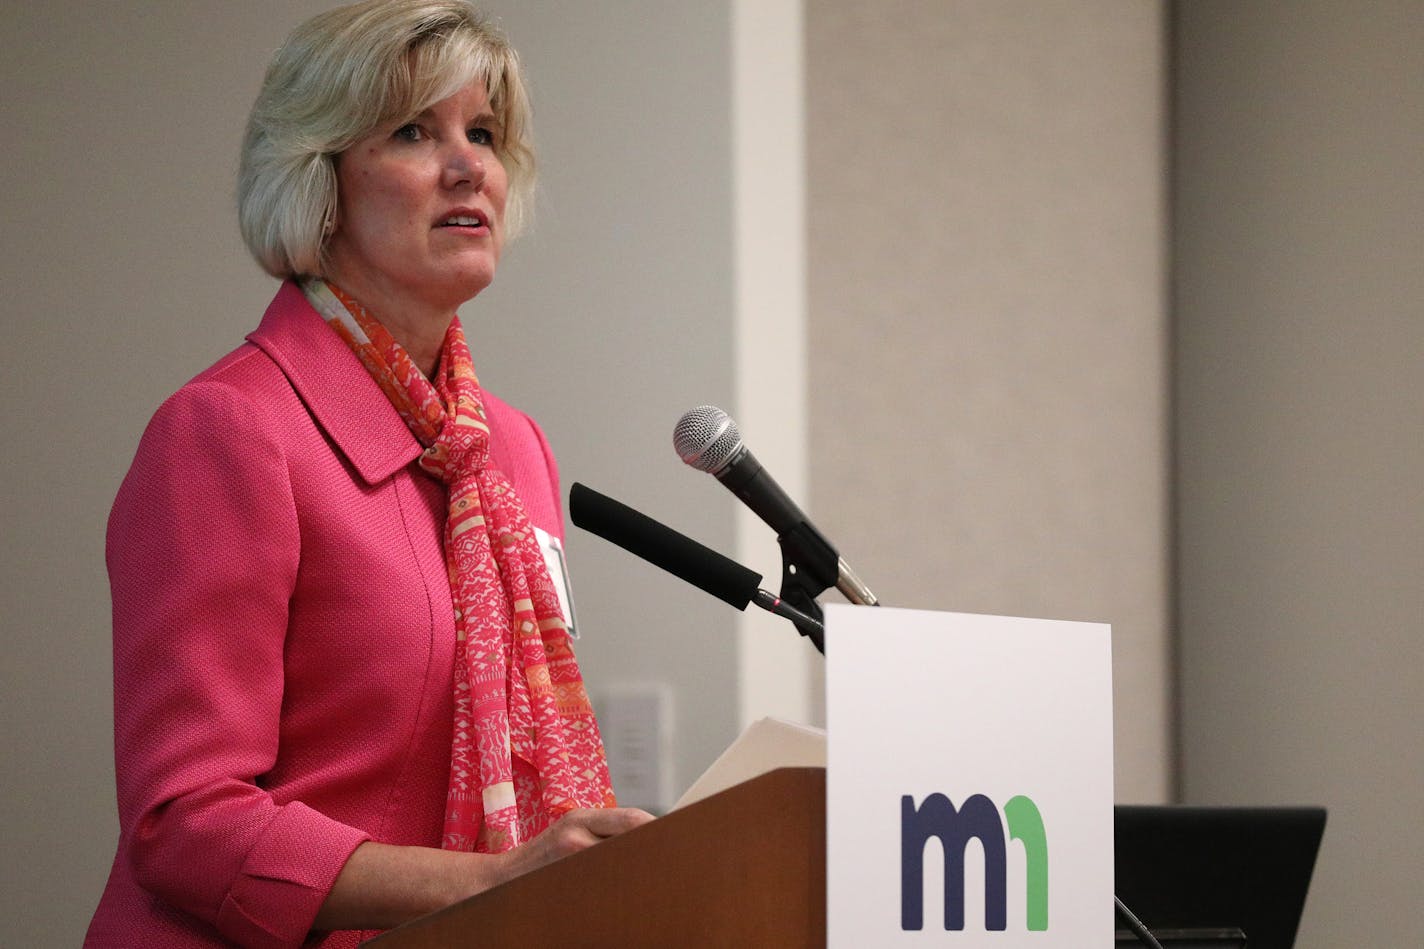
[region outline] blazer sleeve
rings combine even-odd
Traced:
[[[116,772],[121,828],[139,885],[171,904],[212,924],[230,941],[249,946],[299,946],[348,856],[368,836],[295,801],[278,803],[259,784],[276,759],[283,697],[283,649],[300,552],[299,528],[287,465],[280,443],[264,425],[263,411],[244,394],[212,378],[190,384],[164,404],[149,425],[108,521],[107,554],[113,605]]]

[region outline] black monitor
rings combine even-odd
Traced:
[[[1289,949],[1293,945],[1325,823],[1326,811],[1318,807],[1214,807],[1118,805],[1115,809],[1115,894],[1154,934],[1169,933],[1162,946],[1240,946],[1242,932],[1248,949]],[[1136,942],[1119,932],[1119,946]]]

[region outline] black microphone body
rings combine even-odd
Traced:
[[[840,557],[835,549],[780,486],[749,450],[743,447],[716,476],[723,484],[774,531],[787,554],[824,589],[837,584],[840,574]]]
[[[720,471],[713,472],[716,477],[779,535],[794,529],[798,524],[809,523],[806,516],[747,448],[743,447]]]

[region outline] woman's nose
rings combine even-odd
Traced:
[[[463,142],[453,146],[447,156],[443,176],[444,183],[447,188],[454,188],[468,186],[478,189],[483,183],[486,174],[484,158],[477,146],[468,142]]]

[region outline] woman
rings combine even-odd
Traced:
[[[116,767],[122,833],[88,945],[354,945],[369,933],[441,907],[650,819],[643,811],[615,808],[600,741],[537,537],[562,534],[556,468],[534,421],[479,389],[455,309],[488,286],[529,198],[533,172],[525,94],[514,51],[462,0],[373,0],[320,15],[298,29],[272,61],[251,117],[243,149],[238,204],[244,237],[260,264],[284,283],[249,341],[181,389],[154,416],[114,505],[107,538],[114,611]]]

